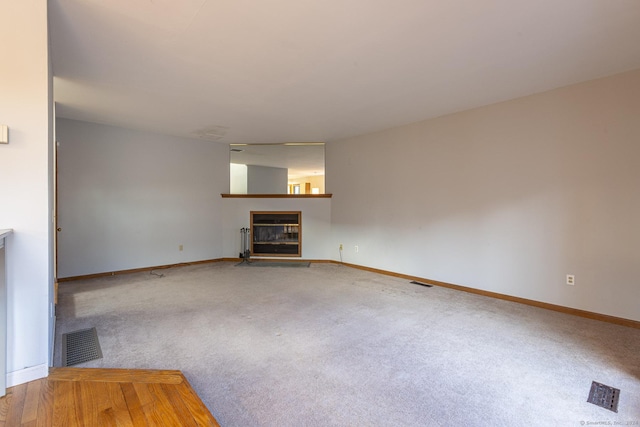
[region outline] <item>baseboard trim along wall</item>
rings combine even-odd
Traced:
[[[640,329],[640,322],[629,319],[622,318],[558,305],[497,293],[429,279],[392,272],[384,270],[336,261],[332,261],[332,263],[338,264],[358,269],[409,280],[415,280],[420,282],[488,297],[514,302],[536,307],[590,319]]]
[[[108,276],[137,273],[170,268],[218,262],[232,260],[227,258],[216,258],[218,259],[213,259],[172,264],[149,267],[145,267],[132,269],[98,273],[86,275],[74,276],[62,278],[58,278],[56,282],[65,282],[103,277]]]
[[[293,261],[319,263],[331,263],[394,277],[410,280],[415,280],[424,283],[479,295],[523,304],[590,319],[640,329],[640,321],[622,318],[563,306],[517,297],[473,288],[389,271],[354,264],[331,260],[304,260],[297,259]],[[177,267],[219,262],[241,262],[243,258],[236,258],[230,257],[165,265],[108,272],[63,278],[59,278],[57,282],[64,282],[109,276],[142,272]],[[263,261],[283,261],[282,257],[277,259],[263,258],[255,258]]]
[[[225,257],[214,259],[180,263],[148,267],[114,271],[91,274],[85,275],[65,277],[66,278],[58,278],[56,282],[66,282],[104,277],[118,275],[152,271],[155,270],[194,265],[219,262],[243,262],[242,258]],[[281,257],[277,258],[256,258],[251,259],[265,261],[275,261],[300,262],[323,263],[334,263],[330,260],[312,260],[290,259],[286,259]]]
[[[47,364],[43,364],[11,372],[6,375],[7,388],[22,384],[39,379],[47,377],[49,368]]]

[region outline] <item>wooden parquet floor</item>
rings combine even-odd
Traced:
[[[12,427],[17,426],[76,426],[80,427],[101,426],[218,426],[217,422],[194,391],[182,373],[176,370],[139,370],[72,368],[51,368],[49,377],[9,388],[6,396],[0,398],[0,426]]]

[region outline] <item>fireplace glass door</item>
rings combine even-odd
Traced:
[[[251,251],[252,256],[278,256],[301,257],[301,212],[297,211],[251,211],[252,246]]]

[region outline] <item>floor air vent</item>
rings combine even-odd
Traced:
[[[412,281],[409,283],[414,284],[426,287],[432,287],[433,285],[423,283],[416,281]]]
[[[102,358],[103,357],[97,336],[97,332],[95,328],[91,328],[68,333],[62,335],[62,366],[70,366],[89,361]]]
[[[594,381],[592,383],[587,402],[594,404],[617,413],[618,411],[618,405],[620,390]]]

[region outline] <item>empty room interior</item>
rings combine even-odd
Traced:
[[[0,421],[10,426],[45,420],[51,425],[71,425],[69,420],[100,425],[107,415],[127,425],[597,425],[640,425],[640,3],[636,0],[482,1],[318,2],[129,1],[11,0],[0,3],[0,45],[4,54],[0,74],[0,368]],[[209,413],[175,416],[158,412],[180,392],[150,385],[155,397],[140,392],[136,372],[170,372],[168,382],[185,383]],[[89,372],[100,372],[124,396],[121,404],[108,405],[95,393],[80,392]],[[73,363],[67,345],[76,331],[92,333],[100,354]],[[29,398],[31,391],[62,390],[73,374],[79,384],[63,398]]]

